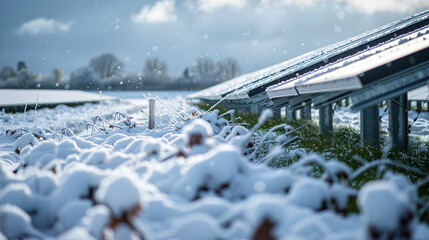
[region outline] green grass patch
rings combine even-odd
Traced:
[[[429,176],[429,142],[417,138],[409,137],[409,148],[407,153],[397,149],[383,150],[386,146],[383,143],[380,148],[370,143],[365,143],[361,146],[359,129],[344,126],[334,127],[333,131],[327,134],[319,134],[319,128],[317,123],[313,122],[310,125],[290,134],[293,137],[298,136],[298,140],[284,149],[284,154],[279,158],[268,165],[274,168],[286,168],[306,155],[315,153],[322,156],[326,160],[334,159],[346,163],[351,169],[356,170],[363,166],[366,163],[381,159],[389,159],[395,162],[418,169],[421,174],[400,167],[386,166],[384,170],[388,170],[404,174],[414,183]],[[354,188],[358,189],[367,182],[380,178],[380,168],[373,168],[366,171],[358,177],[348,183]],[[303,120],[287,121],[283,119],[275,119],[266,123],[258,129],[257,133],[262,136],[274,126],[284,123],[296,128],[308,123],[308,120]],[[248,128],[252,128],[258,121],[259,115],[254,115],[247,112],[242,112],[236,111],[237,123],[248,124]],[[418,195],[421,202],[425,202],[429,201],[429,184],[419,188]],[[359,211],[356,203],[356,199],[352,199],[349,203],[347,213],[353,213]],[[429,212],[425,211],[420,217],[420,221],[429,223]],[[322,170],[315,166],[313,175],[316,177],[320,176]],[[386,143],[387,132],[381,132],[381,142]],[[274,140],[278,134],[283,134],[282,129],[273,134],[271,139]],[[221,114],[227,112],[228,108],[217,107]],[[198,105],[202,109],[207,110],[210,106],[202,105]],[[422,207],[418,205],[418,210]]]
[[[326,160],[334,159],[346,163],[351,169],[356,170],[363,166],[366,162],[370,162],[381,159],[389,159],[395,162],[418,169],[421,174],[398,167],[387,165],[384,170],[388,170],[404,174],[414,183],[429,176],[429,142],[416,138],[410,137],[409,140],[408,152],[404,152],[398,149],[383,150],[385,144],[380,147],[375,146],[370,143],[365,143],[361,146],[359,129],[344,126],[334,127],[334,131],[327,134],[319,134],[319,126],[313,121],[310,125],[290,134],[293,137],[298,135],[298,140],[284,149],[285,154],[268,165],[274,168],[286,168],[300,159],[305,155],[315,153],[322,156]],[[275,126],[284,123],[296,128],[308,123],[308,120],[303,120],[287,121],[283,119],[274,119],[270,122],[266,123],[258,129],[257,133],[261,136]],[[358,189],[367,182],[380,178],[380,168],[373,168],[366,171],[361,175],[349,183],[353,187]],[[236,112],[237,123],[247,123],[249,128],[253,127],[258,121],[259,115],[254,115],[247,112]],[[429,201],[429,184],[418,188],[418,195],[421,203]],[[347,213],[352,213],[359,212],[355,198],[350,200]],[[427,211],[420,214],[420,221],[429,223],[429,212]],[[316,177],[320,176],[322,170],[315,166],[312,174]],[[388,136],[386,132],[381,132],[381,142],[385,143]],[[219,107],[217,108],[222,114],[230,109]],[[206,111],[209,106],[198,106]],[[282,133],[283,130],[278,130],[277,135]],[[276,134],[273,134],[272,140],[276,139]],[[418,209],[422,208],[419,204]]]
[[[406,153],[398,149],[392,149],[383,153],[384,146],[378,147],[370,143],[360,144],[360,134],[359,129],[344,126],[334,127],[334,131],[327,134],[319,134],[319,127],[314,121],[309,125],[291,134],[291,136],[298,136],[298,141],[286,148],[285,152],[292,152],[292,154],[287,154],[280,159],[278,159],[272,167],[279,168],[286,167],[300,159],[304,155],[314,153],[318,154],[328,160],[335,159],[345,163],[351,168],[355,170],[363,166],[365,162],[369,162],[383,158],[387,158],[405,165],[415,167],[424,174],[416,174],[405,170],[401,168],[388,166],[387,168],[396,172],[400,172],[410,177],[411,182],[415,182],[429,175],[429,142],[425,142],[415,138],[409,138],[409,151]],[[264,124],[258,131],[260,135],[264,135],[271,128],[282,123],[286,123],[295,128],[306,124],[309,120],[303,120],[287,121],[283,119],[275,119]],[[249,129],[257,123],[259,115],[254,115],[247,112],[236,112],[237,122],[248,124]],[[370,170],[354,181],[353,186],[358,188],[370,180],[376,179],[377,175],[377,170]],[[385,142],[387,137],[387,132],[381,132],[381,142]],[[215,107],[222,113],[226,112],[230,109],[219,107]],[[206,110],[210,107],[206,105],[198,105],[202,110]],[[282,133],[280,129],[278,134]]]

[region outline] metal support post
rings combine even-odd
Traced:
[[[296,120],[296,111],[291,109],[290,106],[286,106],[286,120],[289,121]]]
[[[363,145],[363,143],[368,141],[377,146],[379,146],[380,142],[380,133],[379,110],[379,104],[377,104],[370,107],[363,109],[360,111],[360,115],[361,145]]]
[[[259,109],[257,105],[251,105],[250,108],[250,113],[254,115],[258,114],[259,113]]]
[[[418,100],[417,102],[416,100],[417,108],[417,112],[421,112],[422,110],[422,101]]]
[[[311,104],[307,104],[302,108],[301,109],[301,119],[311,120]]]
[[[408,149],[408,125],[407,98],[407,94],[404,94],[389,101],[389,132],[391,139],[393,147],[402,149],[406,152]]]
[[[279,107],[276,108],[275,106],[273,109],[273,117],[277,119],[280,119],[281,117],[281,108]]]
[[[327,132],[332,132],[333,128],[333,113],[332,104],[330,104],[326,106],[319,109],[319,133],[324,134],[329,133]]]

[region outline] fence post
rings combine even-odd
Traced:
[[[155,99],[149,99],[149,129],[154,129],[155,127]]]

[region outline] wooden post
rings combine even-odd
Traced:
[[[149,129],[154,129],[155,127],[155,99],[149,99]]]
[[[333,128],[333,113],[332,104],[330,104],[326,106],[319,109],[319,133],[321,134],[325,134],[329,132],[332,132]]]
[[[406,153],[408,149],[408,121],[407,102],[407,93],[402,95],[389,101],[389,131],[393,147],[403,149]]]
[[[360,117],[361,145],[365,144],[364,143],[364,142],[369,141],[376,146],[380,146],[380,133],[379,110],[379,104],[377,104],[361,110],[360,113]]]

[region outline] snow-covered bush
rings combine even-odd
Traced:
[[[350,182],[358,176],[372,167],[389,163],[384,161],[366,163],[361,169],[353,170],[344,163],[314,155],[305,156],[285,169],[274,169],[259,163],[276,149],[280,149],[292,139],[288,133],[293,129],[287,124],[277,126],[278,134],[273,130],[255,137],[256,128],[250,130],[221,118],[217,110],[207,113],[191,108],[181,108],[174,112],[165,107],[166,111],[154,130],[148,130],[144,123],[147,118],[142,111],[133,115],[121,114],[121,122],[111,117],[106,122],[117,126],[106,131],[67,137],[60,140],[50,131],[40,128],[23,128],[19,130],[4,132],[0,136],[0,238],[107,239],[334,239],[419,239],[429,234],[429,226],[419,222],[416,207],[419,203],[417,187],[402,174],[385,172],[381,179],[367,184],[360,189],[352,188]],[[258,124],[262,124],[272,116],[268,110],[263,115]],[[349,206],[355,204],[356,198],[359,213],[350,213]],[[1,151],[8,148],[12,156],[4,155]],[[21,148],[20,155],[14,153],[16,146]]]
[[[415,227],[415,206],[407,193],[400,191],[395,183],[390,181],[381,180],[381,181],[370,182],[363,186],[359,194],[358,200],[362,215],[361,215],[364,225],[365,236],[369,239],[412,239],[412,233]]]

